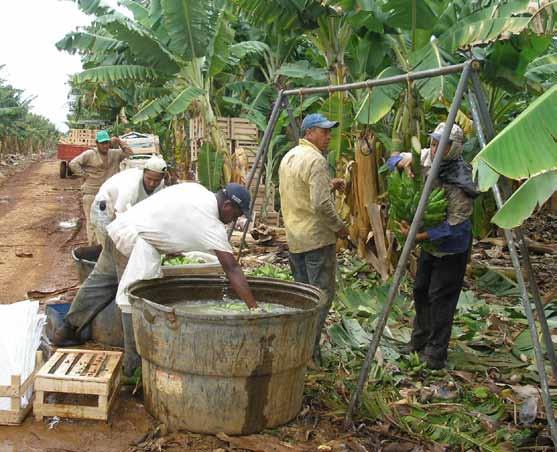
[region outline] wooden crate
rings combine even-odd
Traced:
[[[21,375],[15,375],[11,377],[11,384],[7,386],[0,386],[0,397],[9,397],[11,400],[11,406],[9,410],[0,410],[0,425],[20,425],[23,421],[33,406],[33,395],[27,406],[23,407],[21,405],[21,397],[26,394],[29,388],[33,388],[34,378],[43,363],[42,356],[42,352],[36,351],[36,357],[35,368],[32,374],[21,384]]]
[[[207,139],[205,122],[203,117],[198,116],[189,120],[189,138],[192,140],[203,140]],[[217,120],[220,129],[225,139],[230,139],[230,118],[224,117],[218,117]]]
[[[259,140],[259,134],[257,126],[250,121],[246,119],[242,118],[230,118],[230,136],[232,140],[248,142],[253,142],[257,143]]]
[[[259,140],[259,132],[256,125],[244,118],[240,118],[218,117],[217,120],[220,129],[225,139],[257,144]],[[200,116],[198,116],[189,120],[189,138],[192,140],[202,139],[203,140],[207,139],[206,127],[204,119]]]
[[[39,421],[45,416],[53,416],[86,419],[107,420],[119,392],[121,373],[121,368],[123,353],[119,352],[96,350],[58,349],[37,374],[35,380],[35,387],[36,395],[33,407],[35,416]],[[59,396],[70,394],[79,399],[79,395],[93,396],[96,401],[96,406],[83,406],[78,399],[72,403],[50,403],[47,399],[47,393],[53,393]]]
[[[97,130],[91,129],[69,129],[67,136],[67,140],[69,143],[83,145],[92,146],[96,144],[96,136]]]

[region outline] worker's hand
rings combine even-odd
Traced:
[[[245,302],[249,309],[257,308],[257,303],[245,276],[240,266],[232,253],[222,251],[214,250],[215,254],[219,260],[219,261],[229,280],[230,284],[238,296]]]
[[[403,157],[397,164],[397,168],[398,168],[404,171],[408,176],[413,178],[414,176],[412,169],[412,158],[410,157]]]
[[[342,239],[347,239],[348,237],[348,231],[346,227],[347,226],[341,226],[343,227],[336,232],[337,237],[341,238]]]
[[[410,228],[410,226],[406,221],[402,220],[402,221],[398,223],[399,228],[400,232],[404,237],[408,237]]]
[[[331,189],[337,191],[342,192],[345,190],[346,186],[344,179],[340,178],[335,178],[331,180]]]

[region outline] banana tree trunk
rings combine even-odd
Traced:
[[[208,138],[214,149],[222,155],[224,160],[223,169],[223,175],[224,183],[230,182],[231,178],[231,154],[226,140],[218,124],[217,118],[210,103],[209,97],[207,95],[201,105],[201,110],[204,117]]]
[[[180,174],[185,177],[190,160],[185,143],[185,119],[182,115],[181,117],[175,117],[172,121],[172,129],[173,155],[176,166]]]
[[[340,167],[343,142],[343,132],[347,126],[344,120],[345,116],[345,111],[347,100],[347,93],[342,91],[331,94],[330,105],[334,107],[334,111],[326,112],[333,119],[339,122],[338,127],[333,130],[333,136],[331,141],[330,150],[334,155],[335,174],[343,174],[344,170]],[[342,58],[338,58],[341,60],[334,64],[329,73],[330,83],[334,85],[345,84],[347,79],[347,69]]]

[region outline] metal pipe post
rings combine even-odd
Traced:
[[[537,282],[535,279],[534,272],[531,262],[527,243],[523,234],[522,228],[516,228],[515,233],[521,255],[523,265],[525,269],[529,285],[536,310],[537,317],[542,331],[542,337],[546,346],[547,354],[552,370],[554,380],[557,381],[557,357],[547,321],[541,296]]]
[[[409,81],[431,78],[432,77],[461,73],[464,69],[472,61],[459,64],[447,66],[440,68],[415,72],[410,72],[403,75],[394,76],[346,84],[336,85],[331,85],[319,87],[293,89],[284,91],[285,96],[295,95],[302,96],[313,94],[323,94],[357,89],[370,88],[377,86],[382,86],[397,83],[406,83]]]
[[[275,102],[267,127],[262,138],[260,146],[257,152],[254,164],[250,171],[246,184],[248,191],[250,187],[259,163],[261,163],[261,167],[259,171],[254,194],[251,198],[249,216],[250,216],[245,223],[240,243],[237,257],[240,258],[251,219],[252,218],[256,199],[263,172],[263,162],[266,158],[274,129],[283,105],[283,91],[280,91]],[[232,234],[234,228],[233,226],[229,232],[229,239]]]
[[[449,136],[466,89],[471,69],[471,62],[466,62],[464,66],[453,101],[439,145],[423,189],[419,203],[400,257],[397,266],[384,308],[378,321],[361,370],[356,390],[352,396],[345,418],[345,429],[351,425],[353,412],[356,408],[368,377],[369,371],[389,316],[404,273],[406,269],[407,262],[413,247],[420,223],[426,207],[427,201],[437,177],[444,153],[449,143]]]
[[[541,345],[539,341],[538,334],[530,301],[514,240],[511,230],[503,229],[505,235],[521,294],[521,299],[528,322],[533,345],[536,365],[540,379],[541,392],[549,428],[554,445],[557,445],[557,425],[555,419]],[[487,106],[476,74],[477,83],[473,83],[474,95],[469,98],[482,149],[486,146],[487,142],[492,139],[491,132],[494,128],[489,115],[481,120],[478,106],[483,104],[483,112],[487,111]],[[545,317],[538,289],[532,273],[530,273],[530,281],[536,288],[533,292],[538,295],[538,300],[534,299],[548,353],[552,353],[555,360],[555,354],[548,326]],[[499,187],[496,183],[492,188],[498,210],[503,206],[503,199]],[[528,257],[528,250],[523,238],[521,242],[522,251]],[[489,124],[487,138],[483,133],[481,124]],[[554,363],[552,359],[551,363],[555,373]]]

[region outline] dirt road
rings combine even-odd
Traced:
[[[58,175],[58,163],[54,160],[34,162],[5,181],[0,188],[0,303],[4,304],[28,298],[27,292],[32,291],[48,292],[73,286],[78,282],[76,272],[73,267],[70,253],[72,248],[83,242],[84,232],[80,230],[79,221],[81,214],[79,190],[80,181],[76,179],[60,179]],[[77,221],[79,226],[66,228]]]

